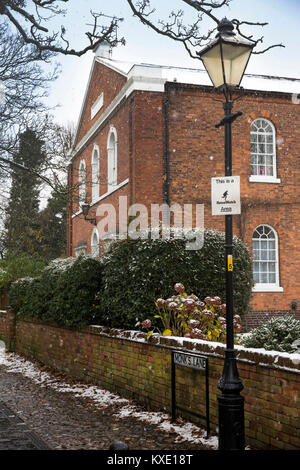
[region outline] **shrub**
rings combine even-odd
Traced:
[[[5,259],[0,260],[0,288],[8,288],[10,284],[20,278],[33,277],[40,275],[46,265],[45,260],[37,256],[25,254],[27,253],[22,254],[8,254]]]
[[[98,307],[98,303],[95,299],[96,294],[101,287],[101,263],[97,260],[90,257],[82,256],[78,258],[70,258],[54,260],[43,271],[40,277],[34,279],[17,281],[12,284],[9,293],[9,302],[14,311],[21,317],[26,318],[35,318],[45,322],[68,327],[81,326],[89,324],[97,318]]]
[[[193,294],[189,295],[185,292],[184,284],[178,283],[173,287],[178,294],[166,299],[157,299],[155,303],[159,313],[154,317],[159,319],[164,329],[162,333],[158,327],[159,333],[165,336],[182,336],[190,338],[195,338],[212,341],[226,342],[226,305],[222,303],[220,297],[208,297],[204,299],[204,302],[200,301],[198,297]],[[155,330],[152,327],[152,320],[146,319],[141,324],[143,329],[148,329],[147,338],[151,336]],[[237,333],[241,332],[241,327],[240,323],[241,319],[238,315],[234,316],[234,328]]]
[[[271,350],[285,352],[293,352],[294,350],[292,344],[295,340],[300,339],[300,321],[295,319],[292,315],[288,315],[278,318],[272,318],[258,327],[254,329],[246,336],[242,337],[242,343],[245,347],[252,348],[263,348],[267,350]]]
[[[201,299],[214,295],[225,299],[225,266],[224,233],[211,230],[206,230],[204,234],[204,247],[200,250],[186,250],[186,240],[171,238],[167,240],[139,239],[135,240],[127,239],[114,243],[103,260],[103,288],[99,294],[101,300],[99,321],[104,325],[115,327],[132,328],[138,320],[142,320],[146,317],[154,316],[156,312],[155,302],[156,298],[166,298],[179,280],[184,284],[187,291],[192,292]],[[241,316],[247,312],[252,286],[252,265],[248,249],[243,242],[234,237],[234,297],[235,313]]]

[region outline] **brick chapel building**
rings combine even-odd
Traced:
[[[224,176],[224,130],[214,128],[223,116],[223,96],[215,92],[204,70],[140,64],[130,64],[112,60],[96,52],[77,128],[69,169],[69,185],[77,189],[77,196],[69,203],[68,228],[68,256],[75,256],[81,253],[99,253],[101,245],[97,226],[84,219],[80,204],[86,200],[90,205],[88,218],[95,218],[97,208],[103,204],[113,204],[117,211],[121,196],[127,196],[128,206],[137,203],[149,206],[153,203],[204,204],[204,227],[224,231],[224,216],[211,216],[211,198],[210,187],[211,177]],[[298,318],[300,310],[300,79],[246,75],[233,111],[241,110],[243,114],[233,125],[233,175],[239,175],[241,184],[241,215],[233,216],[234,234],[247,244],[253,257],[253,268],[255,284],[251,303],[252,313],[247,319],[247,326],[251,328],[270,315],[281,315],[292,311]]]

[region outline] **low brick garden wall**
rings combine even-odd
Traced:
[[[146,341],[143,332],[125,331],[94,326],[79,330],[60,328],[34,322],[16,321],[12,312],[0,312],[0,339],[5,341],[9,349],[28,358],[33,358],[59,371],[63,371],[83,381],[97,384],[106,389],[132,399],[153,410],[171,411],[171,350],[195,352],[208,357],[209,370],[210,418],[212,431],[218,427],[217,384],[222,373],[224,357],[224,344],[179,338],[153,336],[150,342]],[[237,358],[240,375],[244,385],[243,395],[245,399],[245,424],[246,442],[252,449],[277,449],[294,450],[300,448],[300,408],[299,399],[300,377],[300,355],[283,353],[270,352],[236,346]],[[178,405],[205,416],[205,376],[203,372],[183,367],[176,367],[176,399]],[[199,423],[196,418],[186,415],[189,419]],[[204,418],[199,424],[205,426]]]

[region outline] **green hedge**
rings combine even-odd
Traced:
[[[98,306],[95,300],[95,295],[101,287],[102,270],[100,261],[90,257],[82,256],[76,259],[72,258],[53,260],[43,271],[41,275],[37,278],[32,279],[28,278],[22,279],[13,283],[9,291],[9,304],[18,316],[22,318],[35,318],[44,322],[71,327],[87,325],[94,321],[97,315],[98,310]]]
[[[224,233],[211,230],[206,230],[204,234],[204,247],[199,250],[186,250],[186,241],[178,239],[160,240],[134,240],[126,239],[113,244],[103,261],[103,287],[99,293],[100,309],[98,320],[101,324],[117,327],[133,328],[136,322],[156,313],[154,302],[159,297],[164,298],[172,296],[174,292],[174,284],[179,282],[183,283],[187,291],[196,295],[202,300],[208,296],[219,296],[225,304],[225,276]],[[242,316],[247,312],[253,283],[252,278],[252,265],[248,249],[241,240],[234,238],[234,296],[235,314]]]
[[[204,247],[199,250],[186,250],[186,241],[181,239],[157,240],[127,239],[114,243],[105,257],[101,260],[85,256],[53,261],[45,268],[40,276],[34,279],[26,278],[13,283],[9,292],[9,304],[20,317],[36,318],[42,321],[71,327],[94,323],[119,328],[134,328],[137,321],[142,321],[147,317],[155,315],[156,309],[154,302],[157,298],[167,298],[174,294],[174,284],[179,282],[184,284],[187,291],[196,295],[203,301],[208,296],[212,297],[219,296],[225,304],[224,233],[206,229],[204,236]],[[247,312],[252,288],[252,265],[248,250],[242,241],[234,237],[234,296],[235,314],[242,316]]]
[[[46,261],[38,256],[36,255],[30,255],[26,253],[18,254],[18,255],[8,253],[5,258],[0,260],[0,288],[9,288],[10,284],[18,279],[28,277],[34,277],[39,276],[42,272],[46,265]]]

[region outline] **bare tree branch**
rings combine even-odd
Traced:
[[[152,4],[152,0],[126,0],[134,15],[138,17],[142,23],[153,29],[157,33],[168,37],[178,42],[182,42],[185,48],[191,57],[199,59],[199,49],[205,46],[216,30],[221,19],[224,15],[219,19],[216,15],[216,11],[220,11],[224,7],[228,7],[232,0],[207,1],[203,0],[181,0],[183,4],[196,10],[198,14],[194,22],[189,25],[184,25],[184,10],[178,10],[177,12],[171,11],[169,16],[169,20],[153,19],[153,15],[156,11]],[[240,28],[244,26],[255,26],[264,27],[269,23],[263,22],[240,21],[234,18],[232,21],[238,33],[243,37],[253,42],[255,46],[263,42],[263,37],[258,38],[257,40],[253,39],[253,35],[247,35]],[[200,29],[203,18],[210,19],[214,25],[205,35]],[[261,54],[275,47],[285,47],[281,44],[274,44],[260,51],[253,51],[254,54]]]
[[[87,31],[85,34],[89,41],[88,45],[79,50],[70,48],[69,41],[65,35],[67,30],[62,26],[61,31],[50,33],[47,27],[47,22],[51,18],[44,16],[49,12],[57,18],[63,15],[67,12],[59,7],[60,0],[1,0],[0,7],[0,14],[7,18],[21,36],[24,42],[33,46],[41,51],[50,51],[54,53],[75,56],[79,57],[104,42],[110,44],[112,48],[119,44],[124,44],[125,40],[118,37],[118,31],[119,23],[124,20],[115,16],[111,16],[100,13],[91,13],[94,20],[91,31]],[[35,7],[35,15],[31,14],[32,7]],[[63,0],[66,4],[69,0]],[[29,29],[25,26],[29,23]],[[101,19],[101,24],[98,23]]]

